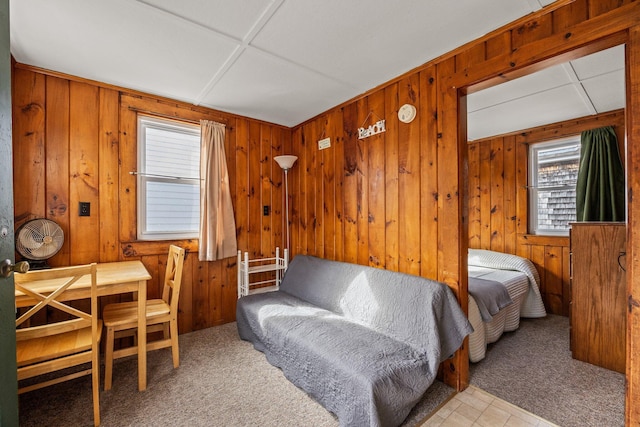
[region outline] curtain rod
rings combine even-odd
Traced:
[[[191,123],[195,124],[200,125],[200,120],[187,119],[170,115],[142,109],[136,108],[129,105],[128,109],[135,112],[149,115],[154,116]],[[226,126],[228,124],[226,119],[215,119]]]
[[[143,173],[135,171],[130,171],[129,174],[132,175],[138,175],[148,177],[163,178],[167,179],[182,180],[188,180],[203,181],[203,179],[190,177],[183,177],[177,176],[163,175],[155,174]]]

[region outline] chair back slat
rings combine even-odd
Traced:
[[[97,293],[96,286],[96,264],[36,271],[24,274],[16,282],[16,289],[39,302],[16,319],[16,335],[18,340],[31,339],[40,336],[49,336],[91,326],[93,321],[97,321],[96,316],[92,316],[94,303],[98,312],[92,297],[92,307],[88,312],[64,303],[64,292],[81,278],[89,274],[92,285],[92,294]],[[30,326],[27,321],[40,311],[47,307],[51,307],[68,314],[68,316],[57,321],[52,321],[42,325]],[[37,285],[46,280],[48,292],[39,291]]]
[[[39,301],[39,302],[22,315],[16,321],[16,326],[20,325],[44,308],[48,306],[54,307],[77,317],[84,317],[85,313],[70,306],[59,302],[58,299],[66,290],[74,284],[82,277],[92,272],[84,266],[78,267],[71,267],[58,270],[49,270],[33,271],[22,277],[20,281],[15,281],[15,288],[19,291]],[[55,283],[55,290],[45,293],[38,292],[37,288],[33,288],[29,285],[43,280],[50,281]]]
[[[185,249],[179,247],[174,245],[170,245],[165,274],[163,293],[162,299],[171,306],[171,312],[177,315],[178,303],[182,279],[182,274],[185,255]]]
[[[22,324],[36,313],[42,308],[47,306],[54,307],[75,317],[83,319],[91,320],[91,316],[90,313],[80,310],[66,304],[61,303],[55,300],[50,300],[47,305],[42,302],[35,306],[30,309],[16,320],[16,326],[20,326]]]

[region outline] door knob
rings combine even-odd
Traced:
[[[29,271],[29,263],[25,261],[21,261],[16,263],[17,264],[12,264],[10,260],[6,259],[0,263],[0,277],[8,278],[12,272],[21,273],[25,273]]]

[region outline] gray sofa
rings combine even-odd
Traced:
[[[271,364],[280,368],[288,379],[337,416],[341,426],[398,426],[435,379],[439,364],[455,352],[472,329],[451,290],[444,284],[414,276],[298,254],[290,264],[278,291],[240,297],[237,306],[237,326],[240,337],[253,343],[254,347],[264,353]]]

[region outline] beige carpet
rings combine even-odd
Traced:
[[[563,427],[613,427],[624,426],[625,378],[623,374],[572,359],[569,344],[570,325],[567,317],[549,315],[542,319],[522,319],[519,330],[505,334],[498,342],[489,346],[486,358],[470,366],[470,383],[504,400]]]
[[[317,426],[339,426],[336,418],[285,378],[280,370],[270,365],[263,354],[255,350],[252,345],[239,339],[235,323],[180,335],[181,367],[173,369],[169,349],[149,353],[148,368],[148,389],[142,393],[137,391],[136,359],[121,359],[114,364],[113,389],[107,392],[100,391],[102,426]],[[90,377],[77,379],[20,396],[20,426],[71,426],[92,425]],[[455,390],[436,380],[405,421],[404,426],[417,426],[436,408],[453,394]]]

